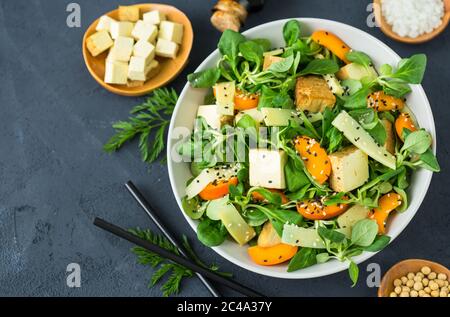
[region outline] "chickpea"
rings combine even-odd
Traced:
[[[398,287],[395,287],[394,291],[396,294],[400,294],[402,292],[402,288],[400,286],[396,286]]]
[[[430,294],[425,293],[423,297],[431,297]]]
[[[412,280],[415,276],[415,274],[410,272],[410,273],[407,274],[407,276],[408,280]]]
[[[425,287],[424,290],[427,294],[431,293],[431,291],[430,287]]]
[[[446,286],[445,286],[441,288],[441,291],[445,291],[445,292],[449,293],[449,288]]]
[[[419,297],[424,297],[425,294],[426,296],[426,292],[423,290],[419,290],[418,295],[419,293]]]
[[[397,297],[397,293],[393,292],[391,292],[390,295],[390,297]]]
[[[441,290],[439,294],[439,297],[447,297],[448,295],[448,293],[444,291]]]
[[[433,280],[437,278],[435,277],[437,277],[435,272],[430,272],[432,273],[428,274],[428,278],[429,280]]]
[[[407,286],[403,286],[402,288],[402,292],[408,292],[409,293],[411,289]]]
[[[404,276],[402,276],[401,279],[403,285],[406,285],[406,283],[408,280],[408,278]]]
[[[395,279],[393,283],[395,287],[400,286],[402,285],[402,281],[399,279]]]
[[[421,268],[421,272],[425,275],[427,275],[431,273],[431,271],[430,267],[426,266],[425,266]]]
[[[423,279],[424,278],[424,274],[421,272],[417,272],[416,275],[416,277],[419,277]]]
[[[438,286],[440,287],[444,287],[444,281],[442,280],[436,279],[438,280],[435,280]]]
[[[448,281],[444,281],[444,286],[447,287],[449,286],[449,282]]]
[[[414,290],[413,289],[410,293],[410,297],[418,297],[418,292]]]
[[[418,291],[423,289],[423,284],[420,282],[415,282],[413,286],[414,290]]]
[[[433,281],[429,283],[429,286],[432,291],[436,290],[440,287],[439,286],[436,282]]]
[[[422,277],[421,276],[417,276],[417,274],[414,278],[414,281],[417,282],[421,282],[422,281]]]
[[[401,292],[400,297],[409,297],[409,292]]]
[[[410,288],[413,287],[414,283],[414,280],[410,279],[409,279],[406,284],[406,286]]]
[[[431,293],[431,297],[439,297],[439,292],[437,290],[433,290]]]
[[[437,277],[439,281],[440,280],[444,281],[448,279],[447,278],[446,274],[443,273],[439,273]]]
[[[428,287],[429,281],[427,278],[423,278],[422,280],[422,284],[426,287],[427,285]]]

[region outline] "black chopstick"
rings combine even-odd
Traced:
[[[146,240],[140,238],[122,228],[96,217],[93,224],[100,228],[126,240],[134,244],[144,248],[161,256],[185,267],[193,271],[201,274],[211,280],[222,284],[244,295],[251,297],[265,297],[265,296],[249,288],[227,278],[221,276],[199,265],[188,259],[173,253]]]
[[[125,186],[129,192],[138,203],[143,209],[153,222],[159,229],[166,238],[179,250],[180,254],[186,258],[190,258],[182,246],[173,236],[166,228],[163,223],[158,217],[154,209],[137,188],[130,180],[125,185]],[[210,282],[203,277],[200,273],[195,273],[200,280],[214,297],[221,297],[221,295]]]

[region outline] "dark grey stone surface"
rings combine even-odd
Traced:
[[[125,227],[154,227],[125,190],[123,183],[131,178],[145,192],[177,235],[186,234],[194,240],[193,232],[180,213],[171,192],[166,166],[162,164],[147,165],[141,162],[135,143],[116,154],[107,156],[102,150],[102,144],[112,135],[111,122],[127,117],[128,110],[141,99],[116,96],[103,89],[91,78],[84,65],[81,52],[81,40],[84,31],[93,20],[104,12],[133,1],[79,1],[82,11],[82,28],[66,27],[66,6],[70,1],[49,1],[1,0],[0,5],[0,150],[0,295],[51,296],[159,296],[159,290],[146,288],[150,269],[136,264],[134,256],[128,251],[130,245],[95,228],[91,223],[95,214]],[[361,266],[361,282],[352,289],[346,272],[312,280],[281,280],[250,273],[221,258],[214,252],[197,244],[197,250],[202,259],[216,262],[226,271],[233,272],[236,279],[268,295],[305,296],[375,296],[376,290],[365,285],[367,263],[378,262],[384,271],[397,261],[407,258],[426,258],[450,265],[449,243],[450,162],[448,158],[450,113],[448,109],[450,97],[449,30],[432,42],[414,47],[388,40],[377,28],[369,28],[366,23],[368,1],[345,0],[285,1],[268,0],[263,11],[250,15],[244,29],[266,22],[287,17],[315,17],[337,20],[360,28],[381,39],[404,57],[421,51],[428,55],[429,64],[423,85],[433,108],[438,134],[438,155],[443,172],[434,176],[430,189],[422,206],[408,227],[391,245]],[[195,40],[189,65],[173,84],[180,92],[187,75],[214,49],[220,35],[209,23],[210,10],[214,1],[196,0],[164,1],[176,5],[190,17],[195,31]],[[66,265],[74,261],[81,265],[82,288],[72,289],[66,286]],[[183,284],[182,296],[207,296],[208,292],[196,279]]]

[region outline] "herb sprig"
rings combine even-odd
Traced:
[[[137,260],[139,264],[151,266],[157,270],[152,275],[148,286],[149,288],[153,287],[167,277],[167,278],[161,286],[160,289],[165,297],[178,294],[181,288],[181,284],[184,279],[194,276],[193,271],[181,265],[172,262],[162,257],[155,253],[151,252],[144,248],[136,246],[130,250],[137,256]],[[148,229],[144,230],[138,228],[134,229],[129,229],[130,232],[139,237],[178,255],[179,255],[179,251],[169,240],[162,236],[154,233]],[[231,273],[218,272],[219,268],[215,263],[209,266],[202,262],[196,254],[185,236],[183,236],[183,245],[192,260],[193,260],[198,264],[216,273],[226,277],[231,277]]]
[[[175,89],[161,88],[156,90],[141,104],[134,107],[129,113],[135,116],[129,118],[129,121],[121,121],[115,122],[112,126],[116,132],[103,147],[104,151],[111,153],[116,151],[122,147],[126,142],[130,141],[136,137],[140,137],[138,145],[141,155],[143,161],[150,163],[158,159],[165,146],[164,139],[164,133],[170,121],[169,117],[172,113],[177,102],[178,96]],[[148,140],[153,136],[153,141]]]

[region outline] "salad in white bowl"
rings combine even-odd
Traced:
[[[296,20],[284,21],[278,36],[284,43],[282,47],[263,37],[249,37],[230,30],[224,32],[218,44],[220,57],[217,62],[188,76],[193,95],[203,91],[204,101],[190,107],[193,132],[175,147],[185,166],[189,164],[191,174],[183,189],[174,188],[184,212],[196,226],[197,237],[205,246],[216,247],[233,243],[247,252],[236,252],[254,271],[263,272],[254,267],[280,267],[291,274],[327,263],[348,262],[350,277],[356,284],[358,273],[357,263],[363,253],[377,252],[389,244],[392,215],[409,211],[409,202],[414,200],[414,214],[421,202],[411,198],[411,175],[422,169],[435,172],[440,169],[432,148],[434,141],[431,133],[420,125],[408,104],[412,84],[421,84],[426,65],[426,55],[419,54],[403,59],[395,65],[374,63],[369,52],[353,49],[328,29],[317,29],[305,36],[304,24]],[[169,161],[169,170],[173,186],[175,174]],[[183,92],[178,107],[183,107]],[[329,268],[326,274],[340,269]],[[178,117],[180,109],[176,109],[174,117]],[[173,122],[171,131],[178,124]],[[175,144],[169,139],[169,147]]]

